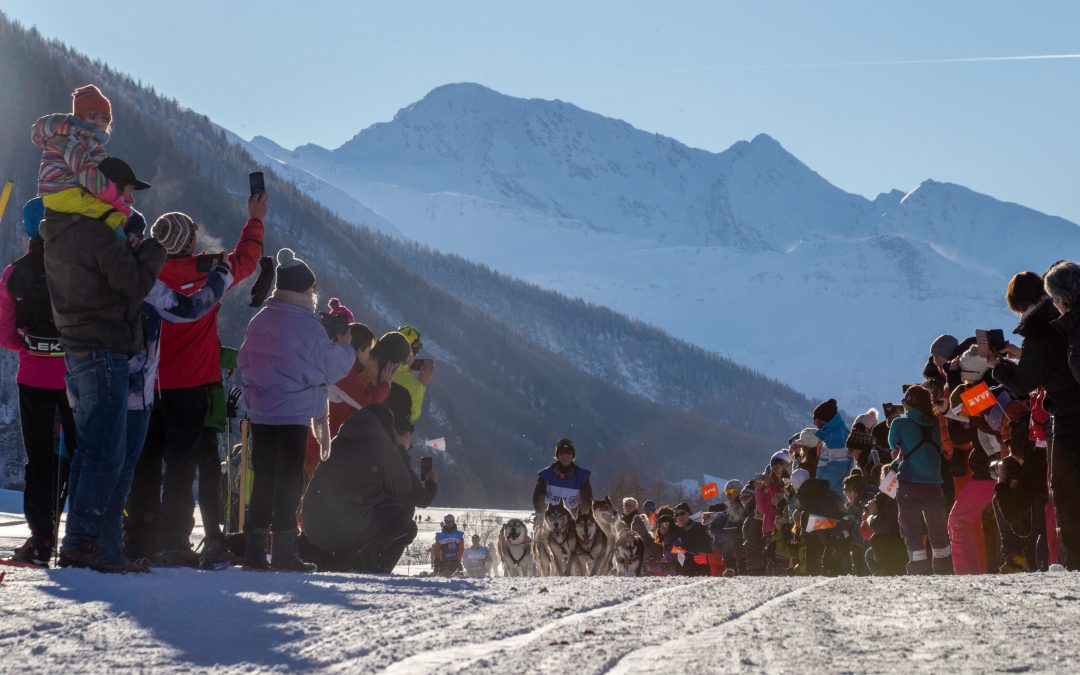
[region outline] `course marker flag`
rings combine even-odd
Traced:
[[[708,501],[719,496],[719,491],[717,483],[713,482],[705,485],[701,487],[701,493],[703,500]]]
[[[807,530],[811,532],[834,528],[839,522],[837,519],[810,514],[808,517]]]
[[[445,437],[441,437],[436,439],[432,439],[425,442],[425,446],[441,452],[446,452],[446,442]]]
[[[895,500],[899,482],[896,472],[890,470],[882,479],[880,485],[881,491]]]

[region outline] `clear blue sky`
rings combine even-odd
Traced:
[[[88,28],[90,4],[63,0],[5,0],[0,8],[12,17],[142,80],[245,137],[261,134],[289,147],[310,141],[333,149],[367,126],[385,120],[441,83],[472,81],[517,97],[556,98],[714,152],[765,131],[838,187],[869,196],[894,188],[908,190],[926,178],[949,181],[1080,222],[1080,58],[948,62],[960,58],[1080,54],[1080,2],[925,1],[659,2],[545,0],[541,2],[421,1],[370,3],[319,0],[243,2],[192,0],[127,5],[99,28]]]

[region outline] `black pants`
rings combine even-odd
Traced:
[[[70,458],[76,447],[76,434],[73,415],[68,403],[65,390],[45,389],[19,384],[19,406],[23,440],[27,459],[25,466],[24,511],[31,534],[35,539],[52,542],[55,524],[58,485],[66,485]],[[58,456],[56,427],[58,420],[63,433],[67,459]]]
[[[1055,511],[1058,537],[1060,544],[1060,562],[1070,571],[1080,570],[1080,429],[1072,428],[1062,429],[1055,419],[1054,432],[1050,453],[1050,491]]]
[[[296,513],[303,491],[303,464],[307,443],[308,427],[304,425],[273,425],[251,424],[253,444],[252,455],[254,475],[250,507],[244,530],[269,529],[275,532],[286,532],[297,530]]]
[[[194,525],[193,515],[194,509],[193,487],[198,455],[197,444],[203,429],[207,410],[207,385],[192,388],[161,390],[152,412],[147,439],[137,466],[128,502],[128,518],[125,528],[125,552],[130,558],[149,557],[161,550],[189,547],[189,537]],[[164,462],[164,477],[161,469]]]
[[[198,492],[199,506],[206,538],[223,540],[221,525],[222,520],[221,497],[222,474],[221,469],[221,459],[218,453],[218,433],[215,429],[204,427],[198,442],[197,456],[198,474]]]
[[[388,573],[393,570],[407,546],[415,540],[417,533],[417,525],[414,517],[415,507],[398,504],[390,504],[375,508],[371,527],[360,533],[351,541],[332,551],[325,551],[315,546],[302,536],[299,543],[301,556],[304,560],[315,563],[321,571],[359,571],[373,573]]]

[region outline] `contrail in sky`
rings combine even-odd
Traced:
[[[1072,60],[1080,59],[1080,54],[1043,54],[1039,55],[1026,55],[971,57],[938,59],[893,60],[875,61],[775,64],[738,65],[722,66],[707,66],[691,68],[677,68],[674,72],[709,72],[729,70],[756,70],[779,69],[816,68],[856,66],[883,66],[906,65],[951,64],[1027,61]]]

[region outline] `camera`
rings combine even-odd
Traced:
[[[224,254],[219,253],[217,254],[202,254],[196,257],[196,263],[195,268],[197,273],[204,274],[209,272],[224,259]]]
[[[327,312],[319,312],[320,322],[327,332],[328,336],[331,340],[335,339],[337,336],[348,332],[350,323],[348,317],[343,314],[334,315]]]
[[[431,359],[414,359],[413,363],[410,366],[410,370],[417,371],[421,370]]]

